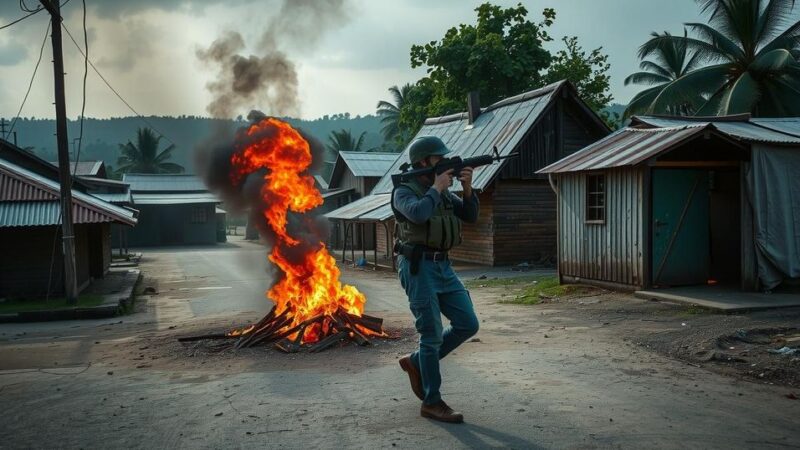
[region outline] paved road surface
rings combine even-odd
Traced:
[[[415,346],[413,334],[406,328],[402,338],[369,348],[346,347],[317,354],[284,355],[264,348],[218,353],[177,343],[175,337],[189,328],[219,330],[223,325],[266,311],[263,248],[248,244],[207,249],[147,251],[142,267],[159,280],[159,294],[146,301],[144,311],[118,320],[0,325],[0,404],[3,416],[0,432],[0,448],[365,448],[388,447],[421,448],[798,448],[800,401],[786,399],[787,389],[728,378],[660,356],[621,340],[612,322],[574,318],[572,311],[502,304],[474,295],[481,321],[480,341],[465,344],[445,360],[443,393],[448,402],[465,412],[466,425],[444,425],[419,418],[417,402],[395,360]],[[390,329],[409,326],[403,293],[392,274],[347,272],[345,277],[367,293],[369,310],[383,314]]]

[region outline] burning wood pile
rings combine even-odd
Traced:
[[[232,192],[241,195],[255,178],[261,183],[256,200],[248,202],[253,210],[260,211],[259,219],[263,222],[262,232],[274,244],[267,259],[280,270],[281,276],[266,295],[276,305],[257,323],[225,333],[181,338],[181,342],[209,339],[235,339],[234,348],[238,349],[272,343],[281,351],[296,352],[306,347],[310,352],[318,352],[343,341],[351,341],[361,345],[369,345],[371,336],[386,336],[382,328],[382,319],[363,314],[366,297],[354,287],[340,283],[340,271],[324,244],[312,213],[304,214],[323,204],[322,196],[314,186],[314,180],[307,172],[312,162],[312,154],[308,141],[288,124],[277,119],[263,117],[237,133],[231,155],[228,159],[229,167],[223,188],[223,197],[229,197]]]

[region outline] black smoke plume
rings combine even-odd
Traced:
[[[210,47],[196,51],[197,57],[205,64],[218,69],[216,78],[206,85],[214,98],[206,109],[214,118],[232,118],[241,110],[257,106],[276,116],[299,116],[300,104],[298,96],[298,79],[296,66],[290,57],[290,52],[305,52],[313,49],[327,31],[346,22],[347,18],[345,0],[283,0],[276,13],[272,15],[258,43],[258,50],[247,56],[242,54],[247,45],[241,34],[235,31],[228,31],[212,43]]]

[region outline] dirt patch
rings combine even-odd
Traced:
[[[590,326],[592,338],[626,343],[728,376],[760,383],[794,387],[800,387],[800,314],[800,308],[783,309],[731,314],[723,314],[699,307],[670,302],[638,299],[628,294],[592,289],[569,289],[563,285],[555,295],[538,295],[543,292],[554,293],[547,285],[547,278],[522,277],[505,280],[476,280],[471,282],[473,298],[500,304],[525,304],[538,319],[551,326],[542,333],[548,340],[559,335],[558,330]]]

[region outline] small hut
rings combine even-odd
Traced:
[[[398,158],[399,153],[349,151],[343,151],[338,153],[327,189],[323,196],[327,205],[337,203],[336,208],[326,209],[325,213],[342,207],[355,200],[366,197]],[[334,220],[331,230],[329,243],[332,248],[344,248],[348,243],[352,249],[359,249],[363,251],[375,249],[375,225],[370,223],[360,223],[357,228],[347,227],[343,221]]]
[[[464,158],[490,154],[494,146],[502,156],[517,153],[519,157],[475,169],[473,187],[478,194],[481,207],[478,223],[463,226],[463,244],[449,252],[452,259],[486,265],[507,265],[525,262],[551,264],[556,255],[556,199],[545,176],[534,172],[607,135],[610,131],[605,124],[579,97],[574,87],[566,80],[499,101],[482,109],[475,94],[467,100],[468,112],[427,119],[417,136],[432,135],[441,138],[454,155]],[[407,148],[377,184],[370,195],[326,215],[330,219],[352,225],[375,225],[376,252],[385,255],[387,263],[392,256],[394,221],[390,203],[392,189],[391,174],[398,172],[401,164],[409,161]],[[460,191],[460,184],[456,182],[452,190]]]
[[[770,289],[787,279],[800,277],[800,244],[796,226],[800,218],[800,118],[759,119],[741,116],[710,118],[635,117],[629,126],[539,171],[550,177],[558,198],[558,272],[562,282],[585,282],[630,290],[654,287],[717,284],[739,285],[743,290]]]
[[[58,296],[63,294],[63,258],[61,242],[61,226],[60,187],[57,170],[46,162],[4,141],[0,141],[0,180],[0,287],[0,298],[9,297],[33,298],[50,294]],[[83,289],[94,279],[104,277],[109,270],[111,258],[111,225],[116,223],[130,228],[137,223],[135,211],[114,205],[85,192],[86,187],[81,181],[75,181],[72,191],[72,202],[76,276],[79,289]]]

